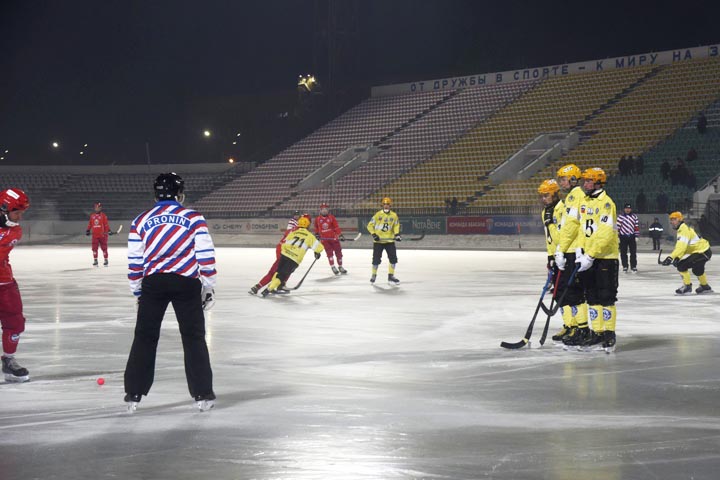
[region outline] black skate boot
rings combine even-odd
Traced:
[[[103,262],[104,267],[108,267],[108,259],[106,259],[108,258],[104,259],[104,264]]]
[[[208,411],[214,407],[216,397],[214,393],[208,393],[210,394],[198,395],[194,397],[195,403],[196,408],[201,412]]]
[[[124,398],[124,402],[126,403],[128,413],[134,413],[136,410],[138,405],[141,400],[142,394],[126,394]]]
[[[692,294],[692,284],[687,285],[684,284],[674,292],[678,295]]]
[[[552,336],[551,339],[555,342],[562,342],[563,337],[567,334],[569,333],[571,327],[569,327],[565,325],[563,325],[562,329]]]
[[[623,273],[628,273],[628,267],[623,267]]]
[[[599,332],[591,331],[589,335],[585,338],[583,344],[578,347],[583,351],[588,351],[599,350],[604,348],[602,345],[605,339],[604,332]]]
[[[339,266],[338,268],[340,273],[343,274],[343,275],[348,273],[346,269],[342,266]]]
[[[712,288],[708,285],[702,285],[702,284],[695,290],[696,294],[700,294],[711,293],[713,292]]]
[[[2,371],[4,374],[6,382],[15,382],[20,383],[28,381],[30,379],[28,370],[19,365],[14,357],[10,357],[2,356]]]
[[[339,275],[340,273],[337,267],[333,265],[334,266],[331,266],[332,271],[335,275]]]
[[[269,289],[264,289],[261,294],[264,299],[266,297],[271,293]]]
[[[603,341],[602,346],[606,353],[611,353],[615,350],[616,340],[616,336],[614,331],[608,330],[603,333]]]
[[[372,274],[370,279],[370,283],[375,283],[376,278],[376,274]]]
[[[262,288],[263,287],[259,284],[255,284],[255,285],[251,287],[248,293],[252,295],[256,295],[258,292],[260,288]]]
[[[388,274],[388,283],[396,285],[399,285],[400,282],[399,279],[392,274]]]
[[[94,267],[98,267],[99,263],[98,265],[98,260],[96,259],[94,259],[93,264]]]
[[[568,327],[568,330],[566,334],[561,338],[561,342],[565,345],[567,345],[570,340],[577,334],[578,327],[576,326],[571,326],[573,327]]]
[[[570,336],[567,342],[564,342],[566,347],[570,349],[574,347],[577,349],[582,346],[590,335],[591,331],[588,327],[580,328],[578,327],[575,331],[574,335]]]
[[[290,291],[286,286],[285,284],[281,284],[277,289],[276,291],[270,293],[281,294],[286,294],[290,293]]]

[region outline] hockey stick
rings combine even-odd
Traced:
[[[559,282],[560,277],[559,272],[556,279],[550,306],[550,310],[554,313],[552,314],[548,313],[545,325],[539,342],[541,346],[544,345],[545,340],[546,340],[549,328],[550,320],[558,308],[557,307],[562,300],[564,299],[564,295],[567,290],[566,288],[560,298],[556,300],[557,289]],[[576,272],[579,267],[575,267],[577,268],[571,273],[571,277],[568,283],[570,283]]]
[[[420,236],[415,238],[408,238],[405,240],[412,241],[418,241],[422,240],[425,236],[425,232],[422,232]]]
[[[569,289],[567,287],[562,294],[553,307],[551,301],[551,307],[549,308],[542,304],[541,307],[545,313],[549,316],[553,316],[558,310],[560,305],[564,299],[565,295]],[[575,276],[578,272],[579,268],[579,264],[576,265],[569,278],[567,284],[569,288]]]
[[[529,343],[529,339],[532,333],[535,321],[539,312],[545,295],[548,290],[552,280],[552,272],[548,269],[548,275],[542,290],[541,296],[533,316],[529,324],[523,339],[515,343],[511,343],[502,341],[500,345],[502,348],[511,349],[520,349]]]
[[[354,238],[347,238],[342,241],[346,241],[353,242],[359,240],[363,233],[359,232],[358,233]]]
[[[300,287],[315,263],[318,259],[319,258],[315,258],[306,272],[300,280],[296,286],[287,289],[290,290],[296,290]]]
[[[657,261],[659,265],[661,265],[664,263],[661,261],[662,249],[660,249],[658,254],[658,258]]]

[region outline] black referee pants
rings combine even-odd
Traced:
[[[622,266],[625,271],[628,267],[628,248],[630,253],[630,269],[637,269],[637,256],[636,254],[637,250],[636,237],[633,235],[623,235],[619,237],[620,241],[620,249]]]
[[[207,345],[205,339],[205,322],[201,298],[201,284],[200,280],[173,274],[156,274],[143,278],[134,337],[124,376],[125,393],[147,395],[153,383],[157,348],[162,323],[168,303],[172,303],[179,326],[183,345],[185,370],[190,396],[213,394],[212,381],[212,373]]]

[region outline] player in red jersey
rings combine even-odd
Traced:
[[[2,369],[6,381],[19,382],[29,381],[29,371],[18,364],[14,357],[18,345],[20,334],[24,331],[25,323],[20,292],[9,262],[9,253],[22,237],[22,230],[19,224],[25,210],[30,206],[28,197],[22,190],[15,188],[10,188],[0,192],[0,323],[2,327]]]
[[[327,203],[320,204],[320,215],[315,218],[314,225],[314,231],[316,236],[322,243],[327,254],[328,260],[334,275],[347,274],[347,270],[342,265],[342,249],[340,241],[345,240],[335,216],[329,213],[329,207]],[[338,268],[335,266],[334,255],[337,259]]]
[[[281,249],[288,235],[298,229],[297,220],[300,218],[298,210],[296,212],[297,219],[293,219],[295,224],[294,228],[289,225],[287,229],[283,232],[283,236],[280,241],[276,246],[276,259],[275,261],[267,273],[258,283],[251,287],[248,293],[255,296],[264,287],[269,284],[277,270],[278,265],[281,257]],[[311,220],[310,215],[306,214],[302,216],[308,219],[308,225]],[[282,292],[284,289],[284,283],[277,289]]]
[[[110,229],[109,223],[107,217],[102,211],[102,204],[98,202],[94,204],[94,213],[91,214],[85,234],[92,237],[93,266],[98,267],[98,247],[101,247],[104,257],[104,266],[108,267],[108,251],[107,247],[108,239],[108,235],[115,234]]]

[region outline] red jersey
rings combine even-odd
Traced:
[[[90,230],[93,238],[102,237],[109,234],[110,229],[107,217],[102,211],[98,213],[92,213],[90,216],[89,222],[86,230]]]
[[[314,222],[314,232],[319,235],[321,240],[337,240],[339,236],[342,232],[334,215],[329,214],[325,216],[321,215],[316,216]]]
[[[0,284],[13,282],[14,279],[11,266],[9,262],[9,253],[22,237],[22,230],[20,226],[13,227],[4,227],[0,228]]]

